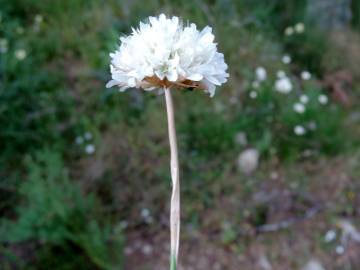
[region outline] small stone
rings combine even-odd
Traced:
[[[302,269],[303,270],[325,270],[325,269],[322,265],[318,260],[312,259],[314,260],[309,261]]]
[[[335,250],[338,255],[342,255],[345,251],[344,247],[340,245],[336,246],[336,249]]]
[[[239,168],[242,172],[246,174],[250,174],[256,170],[258,166],[259,160],[259,154],[258,150],[254,149],[248,149],[244,151],[239,155],[237,163]]]

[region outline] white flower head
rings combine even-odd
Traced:
[[[263,67],[257,67],[255,71],[257,81],[261,81],[259,82],[266,80],[267,76],[267,72],[265,68]]]
[[[308,71],[302,71],[301,74],[301,78],[304,80],[310,80],[311,78],[311,73]]]
[[[291,58],[289,55],[284,55],[282,58],[282,62],[285,64],[290,64],[292,59]]]
[[[256,91],[251,91],[249,94],[250,98],[254,99],[257,98],[258,95]]]
[[[338,245],[337,247],[336,245],[335,251],[338,255],[342,255],[345,251],[345,249],[342,245]]]
[[[85,151],[86,153],[90,155],[94,153],[95,151],[95,146],[92,144],[88,144],[87,146],[86,144]]]
[[[326,232],[324,239],[326,243],[329,243],[336,239],[336,231],[334,230],[330,230]]]
[[[301,136],[305,134],[306,133],[306,129],[302,126],[301,125],[297,125],[296,127],[295,125],[294,132],[295,134],[299,136]]]
[[[293,35],[294,31],[294,28],[290,26],[286,28],[284,32],[286,36],[290,36]]]
[[[292,91],[293,87],[291,81],[288,77],[284,76],[286,77],[279,78],[275,83],[275,90],[281,93],[286,94],[290,93]]]
[[[145,90],[152,90],[158,88],[180,88],[202,89],[209,93],[211,97],[215,94],[215,88],[226,82],[229,76],[223,54],[217,51],[217,45],[214,41],[214,36],[211,28],[207,26],[203,30],[199,31],[195,24],[184,25],[178,17],[167,18],[163,13],[158,17],[149,17],[149,23],[145,23],[141,22],[138,29],[132,29],[132,33],[128,36],[120,38],[121,45],[115,52],[110,54],[111,60],[111,67],[112,80],[108,82],[107,87],[118,86],[123,91],[131,87],[143,88]]]
[[[309,97],[307,95],[303,94],[304,95],[301,95],[299,99],[301,103],[306,104],[309,102]]]
[[[37,24],[41,24],[43,21],[43,16],[39,14],[36,14],[34,18],[34,22]]]
[[[323,105],[326,105],[328,102],[328,97],[326,95],[322,94],[318,97],[318,99],[319,103]]]
[[[305,31],[305,27],[304,23],[301,22],[297,23],[294,27],[295,31],[300,34],[304,32]]]
[[[304,113],[306,109],[303,103],[295,103],[293,106],[294,111],[300,114],[303,114]]]
[[[280,71],[277,71],[277,76],[278,78],[282,78],[286,77],[286,73],[282,70],[278,70]]]
[[[24,60],[27,56],[27,52],[23,49],[19,49],[15,51],[15,58],[20,61]]]

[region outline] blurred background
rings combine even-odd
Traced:
[[[171,187],[168,140],[164,99],[160,92],[147,93],[134,89],[120,94],[117,89],[104,89],[109,77],[109,53],[117,47],[120,35],[128,33],[148,16],[162,14],[179,16],[201,28],[211,24],[219,47],[229,65],[230,79],[211,99],[201,91],[174,91],[181,169],[182,225],[179,269],[288,270],[360,269],[360,106],[360,2],[356,0],[197,0],[191,1],[169,0],[0,0],[0,269],[78,269],[126,269],[168,269],[169,249],[169,207]]]

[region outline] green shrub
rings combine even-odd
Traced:
[[[73,249],[73,256],[84,256],[90,260],[92,264],[102,269],[118,269],[121,265],[122,236],[121,232],[111,228],[104,218],[99,216],[96,198],[91,194],[84,194],[76,183],[71,181],[59,155],[55,152],[47,150],[36,153],[36,157],[27,159],[28,178],[21,184],[20,191],[24,201],[16,208],[17,217],[15,221],[3,220],[0,233],[2,244],[23,243],[27,241],[33,241],[41,245],[42,254],[47,253],[50,257],[46,256],[45,262],[40,261],[36,263],[42,267],[37,269],[63,269],[61,264],[66,263],[65,259],[59,262],[57,250],[63,250],[69,257]],[[87,269],[92,269],[91,264],[87,263]]]

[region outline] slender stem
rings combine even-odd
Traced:
[[[175,123],[174,116],[174,108],[171,94],[170,89],[164,88],[165,93],[167,113],[169,138],[171,155],[171,161],[170,163],[171,167],[172,189],[171,203],[170,214],[170,226],[171,246],[170,269],[173,270],[177,269],[178,257],[179,244],[180,228],[180,193],[179,170],[178,153],[177,144]]]

